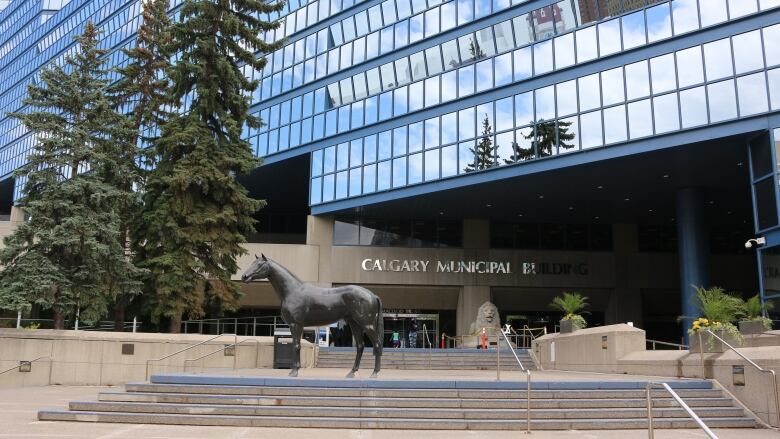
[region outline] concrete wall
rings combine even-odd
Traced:
[[[630,353],[645,350],[645,331],[625,324],[620,324],[600,327],[582,329],[568,334],[557,333],[544,335],[534,341],[533,348],[538,360],[544,369],[569,370],[594,372],[613,373],[619,372],[618,360]]]
[[[36,386],[53,384],[72,385],[117,385],[132,381],[145,381],[147,360],[161,358],[213,337],[209,335],[177,334],[127,333],[72,331],[0,329],[0,372],[18,365],[21,360],[28,361],[41,357],[46,357],[33,363],[31,373],[23,373],[15,369],[0,376],[0,387]],[[273,364],[273,337],[238,337],[239,346],[235,357],[224,355],[224,347],[234,343],[234,337],[226,335],[165,360],[154,363],[149,367],[149,374],[192,372],[204,369],[229,369],[238,368],[270,368]],[[315,355],[315,346],[303,340],[301,354],[301,367],[314,367]],[[132,344],[134,351],[132,355],[122,355],[123,344]],[[199,361],[185,363],[185,359],[193,359],[215,351],[219,351]]]

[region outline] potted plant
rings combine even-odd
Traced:
[[[690,336],[690,352],[704,352],[719,353],[725,351],[726,346],[716,338],[711,336],[708,330],[725,340],[732,345],[741,345],[743,339],[737,327],[733,324],[743,313],[743,302],[741,298],[727,293],[720,287],[714,287],[707,289],[699,287],[695,287],[697,291],[697,298],[702,316],[694,320],[688,332]]]
[[[758,295],[755,295],[744,302],[742,310],[743,312],[743,318],[739,322],[739,331],[744,335],[750,335],[761,334],[766,331],[772,329],[772,322],[770,318],[765,317],[767,311],[771,310],[773,305],[770,301],[762,304]]]
[[[575,330],[587,327],[587,323],[582,315],[586,313],[583,309],[589,305],[587,302],[588,298],[578,293],[563,292],[562,295],[554,298],[550,305],[553,308],[561,311],[564,315],[560,322],[560,333],[570,333]]]

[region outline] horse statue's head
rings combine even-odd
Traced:
[[[256,259],[252,263],[242,275],[241,280],[246,283],[250,282],[257,279],[265,279],[268,277],[270,270],[270,266],[269,261],[262,253],[260,257],[255,255]]]

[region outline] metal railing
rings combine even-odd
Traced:
[[[498,330],[497,339],[496,349],[497,351],[497,381],[500,381],[500,345],[501,335],[503,337],[516,360],[522,371],[526,372],[527,382],[527,394],[526,417],[526,421],[527,425],[526,434],[531,434],[531,419],[530,415],[531,405],[531,371],[525,368],[516,353],[506,334],[502,330]]]
[[[676,401],[688,414],[704,431],[711,439],[719,439],[707,426],[668,384],[664,382],[648,382],[646,386],[647,411],[648,427],[648,433],[649,439],[654,439],[653,420],[652,410],[653,409],[651,389],[655,387],[662,386],[665,390],[669,392]]]
[[[146,361],[145,380],[149,380],[149,369],[150,363],[155,362],[161,361],[165,360],[194,348],[200,346],[224,336],[234,336],[234,343],[237,343],[237,334],[221,334],[208,339],[175,352],[159,358],[155,359],[150,359]]]
[[[646,343],[650,344],[653,351],[657,350],[656,347],[658,345],[664,346],[668,346],[676,348],[679,350],[684,350],[689,349],[688,345],[674,343],[655,340],[650,339],[646,339]]]
[[[780,399],[778,389],[777,379],[775,371],[771,369],[764,369],[753,361],[748,358],[722,338],[714,333],[710,329],[706,329],[707,332],[737,354],[740,357],[756,369],[761,373],[767,374],[771,375],[775,407],[778,420],[778,428],[780,428]],[[704,373],[705,372],[703,351],[704,352],[701,336],[701,331],[698,332],[700,351],[700,355],[702,371],[702,377],[705,378]],[[771,420],[770,412],[766,415],[768,424]]]
[[[257,368],[259,363],[258,357],[259,355],[260,341],[256,339],[247,339],[240,342],[228,345],[226,345],[221,348],[203,355],[199,357],[191,359],[184,359],[184,371],[186,372],[188,363],[198,361],[203,359],[214,354],[225,351],[230,348],[234,348],[233,363],[233,369],[237,369],[238,347],[239,346],[245,343],[252,342],[256,343],[255,362],[255,368]]]
[[[273,336],[278,327],[289,328],[280,316],[261,316],[259,317],[242,317],[188,320],[182,322],[182,333],[211,334],[218,334],[226,332],[229,330],[238,335],[247,336]]]

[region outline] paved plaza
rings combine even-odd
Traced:
[[[434,439],[485,438],[498,439],[524,437],[519,431],[456,431],[370,430],[305,429],[216,427],[77,423],[67,422],[42,422],[37,420],[37,410],[45,408],[65,408],[71,400],[94,400],[99,391],[120,389],[107,387],[69,386],[49,386],[11,389],[0,389],[0,439],[7,438],[147,439],[158,438],[283,438],[288,439],[319,438],[348,439],[355,438],[378,439],[419,438]],[[460,371],[389,370],[381,372],[383,379],[397,380],[446,378],[464,380],[495,379],[495,371]],[[643,430],[607,431],[555,431],[533,432],[531,437],[540,439],[555,438],[643,438],[648,434]],[[549,381],[576,380],[633,380],[652,377],[540,371],[533,374],[534,379]],[[772,430],[715,430],[719,437],[725,439],[778,438],[779,434]],[[286,370],[257,369],[233,371],[210,371],[206,373],[225,375],[230,374],[241,375],[286,376]],[[695,430],[656,430],[656,438],[702,438],[707,436],[703,432]],[[330,369],[301,369],[301,378],[342,378],[345,371]],[[518,372],[502,372],[502,380],[517,380],[523,377]]]

